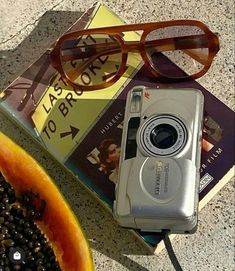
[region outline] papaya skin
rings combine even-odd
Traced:
[[[41,199],[45,200],[46,206],[42,216],[42,220],[35,222],[40,229],[45,235],[51,245],[62,270],[65,271],[93,271],[94,269],[92,255],[86,238],[77,219],[71,210],[57,187],[41,166],[24,150],[22,148],[1,132],[0,133],[0,170],[6,181],[12,185],[17,195],[19,195],[27,191],[32,191],[39,194]]]

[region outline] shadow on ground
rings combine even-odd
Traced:
[[[11,126],[11,131],[3,125],[0,125],[1,130],[5,133],[13,135],[13,139],[24,147],[28,151],[33,154],[36,159],[48,170],[50,175],[54,178],[61,189],[64,195],[70,203],[75,213],[79,218],[86,232],[87,236],[90,241],[91,247],[110,258],[118,262],[129,270],[136,271],[136,270],[147,271],[144,267],[132,260],[127,255],[151,255],[149,250],[136,241],[135,237],[128,231],[119,227],[115,222],[110,214],[103,209],[99,203],[82,188],[74,182],[77,182],[57,164],[45,155],[35,144],[31,142],[31,139],[23,140],[24,135],[20,133],[13,133],[17,130],[13,124],[9,124]],[[0,51],[0,90],[4,89],[32,63],[38,59],[42,53],[54,43],[56,39],[70,27],[81,16],[82,12],[58,11],[48,11],[38,20],[32,32],[15,48]],[[70,194],[77,195],[77,201],[71,200]],[[12,38],[16,39],[22,30]],[[61,172],[58,179],[58,170]],[[9,39],[6,44],[11,44]],[[4,40],[0,45],[4,46]],[[1,119],[5,118],[1,115]],[[99,224],[95,223],[99,220]]]

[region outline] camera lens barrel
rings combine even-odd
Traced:
[[[140,148],[145,153],[152,156],[169,156],[177,154],[185,146],[187,139],[187,130],[182,120],[174,116],[170,115],[154,115],[149,118],[140,126],[138,134],[138,139],[137,141]]]

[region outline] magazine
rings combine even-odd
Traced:
[[[0,109],[19,125],[23,128],[63,165],[111,212],[115,195],[115,185],[118,180],[118,164],[120,152],[126,97],[127,93],[134,87],[139,85],[154,88],[193,88],[202,90],[205,100],[205,108],[203,134],[200,188],[200,209],[231,179],[234,173],[234,159],[230,151],[235,146],[234,137],[234,131],[230,123],[234,118],[234,112],[194,80],[185,82],[166,84],[158,82],[150,73],[143,64],[140,56],[134,54],[129,57],[125,74],[112,86],[102,90],[81,93],[66,84],[50,64],[50,48],[4,91],[0,95]],[[109,25],[120,25],[126,23],[104,4],[98,3],[86,11],[83,15],[68,31],[70,32],[81,29]],[[137,230],[131,231],[153,251],[158,252],[163,248],[163,235],[159,233],[144,232]],[[171,69],[179,71],[178,67],[162,54],[160,61]],[[124,35],[125,40],[138,40],[139,33],[129,32]]]

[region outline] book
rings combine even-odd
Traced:
[[[179,83],[163,84],[151,75],[144,65],[140,56],[135,54],[128,55],[128,64],[125,74],[112,86],[105,89],[81,94],[64,83],[60,76],[53,68],[50,61],[50,48],[45,53],[0,94],[0,109],[21,127],[42,146],[60,163],[76,177],[78,181],[103,204],[111,212],[115,194],[115,185],[118,175],[117,168],[106,165],[102,158],[105,147],[112,145],[115,151],[120,149],[126,96],[130,89],[139,85],[156,88],[195,88],[201,90],[205,98],[205,110],[203,135],[200,188],[200,209],[231,179],[234,173],[234,158],[231,154],[231,149],[234,144],[234,131],[230,124],[234,117],[234,112],[220,101],[196,81],[190,81]],[[67,32],[71,32],[86,28],[126,24],[126,23],[104,4],[98,3],[89,8]],[[155,253],[159,252],[163,247],[163,235],[159,233],[144,232],[137,230],[131,230],[137,237]],[[172,69],[179,69],[176,65],[161,54],[162,63]],[[133,32],[129,32],[124,35],[124,40],[137,40],[140,34]]]

